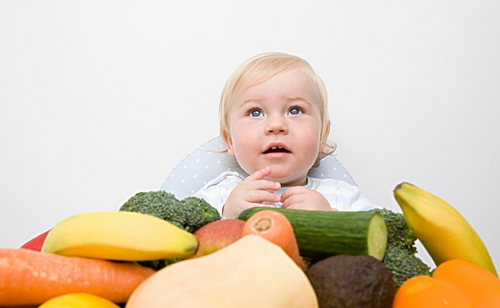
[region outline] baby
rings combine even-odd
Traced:
[[[378,207],[366,200],[357,187],[342,181],[333,179],[317,179],[308,177],[308,171],[319,165],[322,158],[333,153],[335,146],[327,141],[330,130],[330,124],[326,88],[309,63],[299,57],[283,53],[264,53],[249,59],[238,68],[229,79],[224,88],[219,108],[220,126],[220,134],[227,147],[227,152],[235,157],[236,161],[248,176],[226,171],[203,186],[195,195],[205,200],[220,210],[223,218],[235,218],[245,209],[258,206],[274,206],[291,209],[360,211]]]

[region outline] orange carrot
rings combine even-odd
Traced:
[[[279,212],[271,210],[263,210],[252,215],[246,222],[243,228],[242,235],[244,236],[250,234],[258,235],[281,247],[287,254],[302,270],[306,270],[307,267],[303,259],[301,258],[293,228],[290,222],[286,216]]]
[[[116,303],[125,303],[135,288],[148,277],[156,272],[152,269],[129,263],[122,263],[105,260],[63,256],[54,254],[40,252],[23,248],[17,249],[1,248],[0,253],[0,306],[19,305],[37,305],[57,296],[72,293],[84,292],[105,298]]]

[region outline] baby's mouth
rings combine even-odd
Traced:
[[[273,146],[271,147],[265,151],[264,150],[264,154],[275,153],[292,153],[289,150],[281,146]]]

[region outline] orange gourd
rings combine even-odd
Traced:
[[[437,267],[433,274],[434,279],[442,280],[452,284],[475,303],[479,307],[487,308],[492,307],[500,307],[500,279],[484,268],[468,261],[455,259],[447,261]]]
[[[455,287],[449,283],[426,276],[418,276],[411,278],[401,285],[395,296],[392,308],[474,308],[471,301]]]
[[[487,308],[500,307],[500,280],[490,272],[479,266],[471,262],[463,260],[452,259],[440,264],[433,273],[432,277],[426,276],[416,276],[406,281],[397,291],[394,301],[393,308],[426,308],[430,307],[435,308],[445,307],[464,308],[477,308],[475,307]]]

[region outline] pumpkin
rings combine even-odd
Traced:
[[[222,249],[211,254],[197,258],[184,260],[168,266],[158,271],[139,285],[134,291],[126,304],[126,308],[158,308],[162,307],[191,308],[235,308],[257,307],[264,308],[318,308],[318,302],[313,288],[304,272],[280,247],[257,235],[250,234]]]
[[[429,307],[436,308],[440,307],[469,308],[475,307],[488,308],[493,308],[500,307],[500,280],[494,274],[482,267],[469,261],[456,259],[451,259],[440,264],[433,272],[432,277],[426,276],[416,276],[404,282],[397,292],[393,304],[393,308],[425,308]]]

